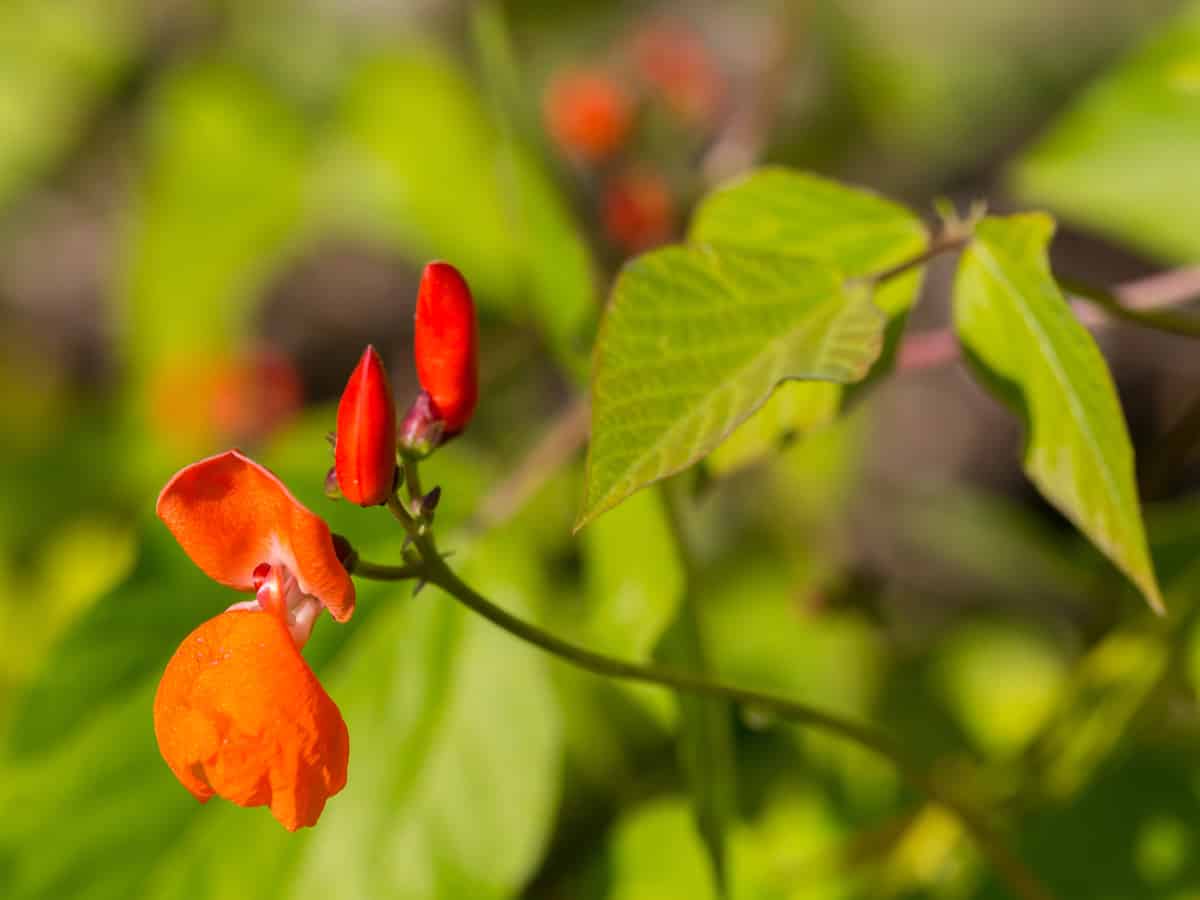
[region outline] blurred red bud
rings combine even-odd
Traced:
[[[709,49],[694,30],[681,23],[662,21],[643,28],[633,38],[631,52],[635,69],[643,81],[661,94],[667,105],[679,118],[696,127],[710,126],[719,112],[725,98],[725,81]]]
[[[396,465],[396,414],[390,384],[381,358],[372,346],[368,346],[350,377],[339,403],[335,449],[335,471],[338,487],[345,498],[364,507],[385,503],[393,488]]]
[[[629,253],[637,253],[666,242],[671,237],[674,226],[674,200],[669,186],[663,177],[651,170],[633,169],[615,176],[606,183],[602,199],[602,217],[606,233],[613,243]]]
[[[628,95],[611,74],[599,69],[569,69],[556,74],[548,85],[544,98],[543,111],[546,128],[555,141],[567,154],[592,162],[607,158],[624,143],[632,125],[633,105]]]
[[[457,269],[445,262],[433,262],[425,267],[419,290],[415,318],[414,349],[418,380],[428,396],[434,418],[442,422],[442,440],[454,436],[466,427],[474,411],[478,397],[477,333],[474,304],[467,284]]]
[[[234,443],[258,444],[293,418],[304,398],[300,375],[291,359],[281,351],[268,345],[254,345],[230,353],[192,354],[172,357],[163,363],[151,383],[150,416],[160,436],[182,446],[194,445],[199,449]]]

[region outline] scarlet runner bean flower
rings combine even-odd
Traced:
[[[170,480],[158,498],[157,512],[195,564],[216,581],[235,589],[255,593],[255,599],[237,604],[197,628],[183,642],[166,667],[154,701],[154,725],[160,751],[177,778],[202,803],[217,794],[241,806],[266,805],[288,831],[315,824],[327,800],[346,784],[349,744],[345,721],[299,652],[323,608],[340,622],[353,614],[356,593],[325,522],[300,504],[271,472],[234,450],[186,466]]]
[[[405,444],[409,446],[419,442],[432,428],[441,427],[439,442],[460,433],[470,421],[478,401],[477,329],[474,305],[469,286],[456,268],[446,262],[433,262],[425,267],[419,290],[415,318],[414,351],[417,373],[423,392],[410,411],[403,428]]]
[[[382,360],[373,347],[368,345],[350,378],[338,406],[335,452],[335,471],[338,487],[345,498],[364,507],[384,503],[392,492],[396,466],[396,414],[390,384]]]

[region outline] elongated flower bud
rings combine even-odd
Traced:
[[[444,262],[434,262],[426,266],[419,289],[415,319],[414,349],[418,378],[430,401],[433,413],[443,424],[442,440],[462,431],[468,424],[476,406],[478,394],[477,332],[473,300],[466,282],[456,268]]]
[[[335,450],[335,472],[338,486],[344,498],[363,506],[377,505],[385,502],[392,491],[396,466],[396,414],[390,384],[381,358],[372,346],[367,346],[342,395],[338,408]]]

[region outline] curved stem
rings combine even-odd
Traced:
[[[420,578],[424,570],[423,566],[417,565],[392,566],[372,563],[356,557],[348,567],[350,574],[376,581],[395,581],[415,579]]]
[[[956,228],[946,230],[932,238],[924,251],[906,260],[881,271],[871,274],[860,280],[872,283],[883,282],[899,276],[924,265],[944,253],[964,249],[971,239],[971,233]]]
[[[354,575],[389,580],[406,577],[420,577],[444,590],[466,607],[516,637],[591,673],[734,701],[748,709],[770,712],[799,724],[819,728],[852,741],[890,760],[916,790],[952,811],[1017,897],[1027,900],[1053,900],[1053,895],[1005,844],[984,816],[906,756],[903,750],[882,731],[793,700],[708,679],[692,673],[626,661],[598,653],[562,639],[502,609],[477,592],[450,569],[432,547],[428,534],[412,536],[424,559],[420,567],[392,567],[356,561]]]

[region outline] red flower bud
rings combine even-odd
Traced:
[[[396,414],[390,384],[381,358],[372,346],[368,346],[350,377],[339,403],[335,449],[335,472],[338,486],[346,499],[364,506],[378,505],[385,502],[392,491],[396,466]]]
[[[559,146],[570,155],[594,162],[608,157],[624,143],[633,122],[633,105],[626,93],[611,75],[600,69],[571,69],[560,73],[550,82],[544,98],[543,111],[546,128]]]
[[[454,436],[466,427],[474,411],[478,396],[477,336],[474,306],[470,290],[458,270],[445,262],[433,262],[425,267],[419,290],[415,318],[414,349],[418,378],[429,398],[433,412],[443,423],[443,439]]]
[[[638,253],[667,242],[673,233],[675,215],[673,195],[665,180],[655,172],[643,169],[633,169],[614,176],[605,184],[602,201],[602,212],[605,231],[610,241],[628,253]]]

